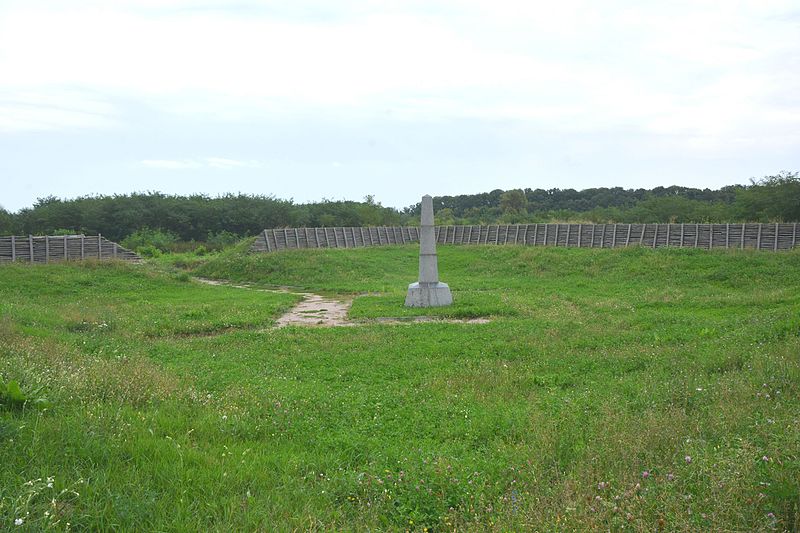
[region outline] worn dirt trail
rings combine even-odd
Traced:
[[[264,292],[286,293],[300,296],[304,299],[277,320],[276,327],[296,326],[317,327],[338,327],[374,324],[407,324],[433,322],[479,324],[487,323],[491,321],[485,318],[463,319],[445,319],[427,316],[422,316],[403,318],[393,318],[389,317],[355,321],[348,319],[347,315],[352,303],[352,299],[339,299],[327,297],[318,294],[298,291],[285,287],[270,289],[257,288],[244,284],[236,284],[224,281],[196,277],[195,280],[205,284],[253,290]]]

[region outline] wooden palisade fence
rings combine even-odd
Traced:
[[[631,246],[699,248],[703,249],[734,248],[742,249],[746,248],[775,251],[792,249],[796,246],[798,237],[798,223],[751,223],[747,224],[542,224],[463,226],[436,226],[435,231],[438,244],[481,244],[610,248]],[[258,236],[251,249],[258,252],[269,252],[287,249],[306,248],[348,248],[413,243],[419,240],[418,227],[325,227],[321,228],[286,228],[265,230]]]
[[[94,259],[105,260],[115,259],[138,262],[142,259],[133,252],[99,235],[95,236],[77,235],[53,236],[29,236],[0,236],[0,262],[13,261],[33,263],[46,263],[58,261]]]

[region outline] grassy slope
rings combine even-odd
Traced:
[[[30,527],[43,524],[46,509],[76,526],[170,530],[281,528],[486,529],[621,527],[680,530],[796,528],[800,458],[800,360],[800,253],[710,253],[692,250],[589,250],[540,248],[444,247],[439,251],[443,278],[453,288],[456,304],[434,312],[447,316],[495,316],[489,325],[432,324],[349,328],[262,330],[293,301],[291,296],[198,285],[141,266],[4,266],[0,268],[0,376],[45,386],[56,407],[45,413],[0,412],[0,464],[10,466],[0,481],[0,529],[28,509]],[[300,251],[252,256],[225,254],[193,267],[198,275],[351,294],[378,293],[357,298],[351,314],[363,318],[420,313],[402,308],[405,285],[416,278],[416,251],[413,246],[363,250]],[[55,476],[53,489],[25,481]]]

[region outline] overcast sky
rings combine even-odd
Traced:
[[[673,184],[713,188],[800,167],[800,4],[797,0],[709,1],[483,0],[311,1],[62,0],[0,0],[0,205],[14,212],[49,194],[64,197],[156,190],[168,193],[256,193],[303,201],[374,196],[385,205],[407,206],[424,194],[444,195],[514,188],[650,187]]]

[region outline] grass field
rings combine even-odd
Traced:
[[[282,531],[287,530],[497,531],[614,529],[682,531],[715,530],[796,530],[800,525],[800,254],[629,248],[612,250],[505,247],[443,247],[439,250],[442,279],[452,287],[455,305],[434,310],[409,310],[402,307],[406,285],[416,279],[416,246],[346,250],[304,250],[251,256],[232,251],[203,259],[171,261],[198,276],[356,296],[350,315],[365,324],[346,328],[270,328],[275,319],[297,302],[297,296],[196,283],[168,264],[0,265],[0,381],[15,381],[32,397],[46,397],[52,405],[43,410],[0,401],[0,530]],[[423,323],[390,325],[369,322],[372,318],[416,315],[492,318],[488,324]]]

